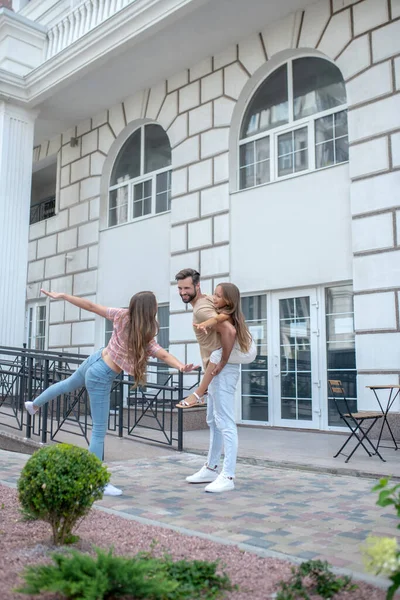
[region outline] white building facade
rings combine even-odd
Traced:
[[[151,288],[159,300],[163,337],[171,352],[188,362],[200,362],[189,312],[178,297],[174,276],[181,268],[192,267],[201,271],[203,292],[211,292],[219,281],[232,281],[241,289],[245,314],[259,350],[256,362],[243,369],[237,400],[237,422],[329,430],[340,424],[327,390],[328,378],[342,379],[352,403],[360,409],[377,409],[369,384],[400,383],[400,0],[286,0],[276,3],[254,0],[95,0],[77,1],[36,0],[13,2],[14,11],[0,7],[0,234],[1,294],[0,343],[86,353],[106,342],[107,324],[70,305],[41,298],[40,287],[80,295],[110,306],[126,306],[134,292]]]

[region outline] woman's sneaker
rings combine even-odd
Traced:
[[[33,416],[37,413],[39,409],[36,407],[35,406],[32,401],[28,401],[24,403],[26,411],[32,416]]]
[[[233,490],[235,486],[234,483],[233,478],[228,477],[221,473],[214,481],[205,487],[205,492],[220,493]]]
[[[109,483],[109,485],[108,483],[104,489],[103,494],[103,495],[110,496],[118,496],[123,494],[122,490],[116,487]]]
[[[218,477],[218,473],[217,468],[211,470],[206,464],[198,471],[190,476],[186,477],[186,481],[190,483],[207,483],[212,482]]]

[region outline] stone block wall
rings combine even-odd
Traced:
[[[99,200],[100,170],[106,156],[99,148],[108,134],[103,128],[108,128],[108,114],[97,124],[94,119],[81,124],[51,141],[35,148],[34,157],[37,161],[57,155],[57,191],[56,216],[30,226],[30,234],[27,297],[28,301],[40,297],[40,287],[82,296],[95,301],[97,288],[97,267],[99,228]],[[66,351],[88,353],[93,349],[95,321],[93,315],[63,302],[50,302],[48,344],[50,349],[62,349]]]
[[[400,289],[400,247],[399,243],[400,201],[398,192],[400,181],[400,6],[399,0],[320,0],[276,23],[262,24],[258,33],[200,62],[82,123],[36,151],[41,156],[60,151],[58,210],[57,216],[31,227],[28,297],[36,297],[38,286],[45,282],[52,287],[91,297],[95,296],[99,221],[99,196],[102,167],[110,147],[127,124],[138,119],[151,119],[164,126],[171,142],[173,171],[172,182],[170,292],[171,325],[170,330],[171,350],[183,359],[197,361],[198,354],[187,310],[177,295],[174,276],[179,269],[189,266],[200,270],[203,277],[203,291],[210,292],[218,281],[229,279],[230,270],[229,231],[230,190],[236,190],[236,183],[229,179],[229,144],[232,114],[247,82],[257,75],[256,71],[279,53],[304,49],[317,50],[336,62],[346,81],[349,108],[350,186],[353,242],[357,357],[361,391],[371,378],[383,375],[398,383],[400,335],[399,297]],[[77,324],[78,314],[63,308],[52,309],[50,341],[58,346],[83,347],[93,333],[93,322],[90,318],[82,324]],[[69,139],[77,137],[79,144],[72,148]]]
[[[365,0],[353,5],[353,25],[355,38],[341,56],[338,63],[346,79],[349,109],[349,126],[352,228],[353,244],[353,282],[355,294],[355,319],[359,398],[362,403],[369,402],[367,398],[370,393],[364,386],[377,381],[399,383],[400,355],[398,349],[400,341],[399,291],[400,287],[400,250],[398,230],[400,199],[398,192],[400,181],[400,165],[397,152],[400,124],[400,79],[397,73],[400,50],[400,5],[394,0],[387,2],[377,2],[373,0]]]

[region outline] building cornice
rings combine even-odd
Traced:
[[[46,28],[31,21],[5,8],[0,8],[0,68],[3,72],[7,72],[12,75],[24,76],[39,65],[43,60],[45,49],[47,42],[47,32]],[[0,95],[5,94],[4,84],[7,79],[5,76],[0,81]],[[18,88],[14,92],[18,97]],[[24,101],[23,96],[19,100]]]
[[[28,100],[27,88],[23,77],[2,69],[0,69],[0,99],[6,101],[12,101],[23,104],[26,104]]]
[[[140,42],[144,38],[157,32],[176,20],[178,11],[180,16],[209,0],[136,0],[71,44],[51,58],[39,65],[23,78],[25,89],[15,86],[13,90],[15,100],[34,106],[48,97],[58,90],[66,86],[72,81],[81,77],[97,65],[101,65],[111,56],[120,52],[123,47],[128,47]],[[5,94],[3,78],[0,76],[0,96]]]
[[[12,26],[16,28],[18,27],[22,30],[32,32],[36,32],[43,35],[47,33],[47,27],[40,24],[34,22],[24,16],[14,12],[4,7],[0,7],[0,27],[4,27],[5,25]]]

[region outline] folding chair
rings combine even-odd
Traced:
[[[382,412],[363,411],[355,412],[351,412],[342,384],[340,380],[328,380],[329,386],[332,396],[341,419],[345,422],[351,433],[346,441],[334,457],[335,459],[340,453],[347,457],[345,461],[347,463],[361,444],[369,456],[376,455],[384,462],[386,462],[379,452],[378,445],[375,446],[369,438],[368,434],[379,419],[383,418]],[[344,454],[343,450],[354,436],[358,442],[349,455]],[[366,430],[362,428],[364,421],[367,421]],[[345,411],[342,410],[344,405]],[[374,450],[371,453],[370,449]]]

